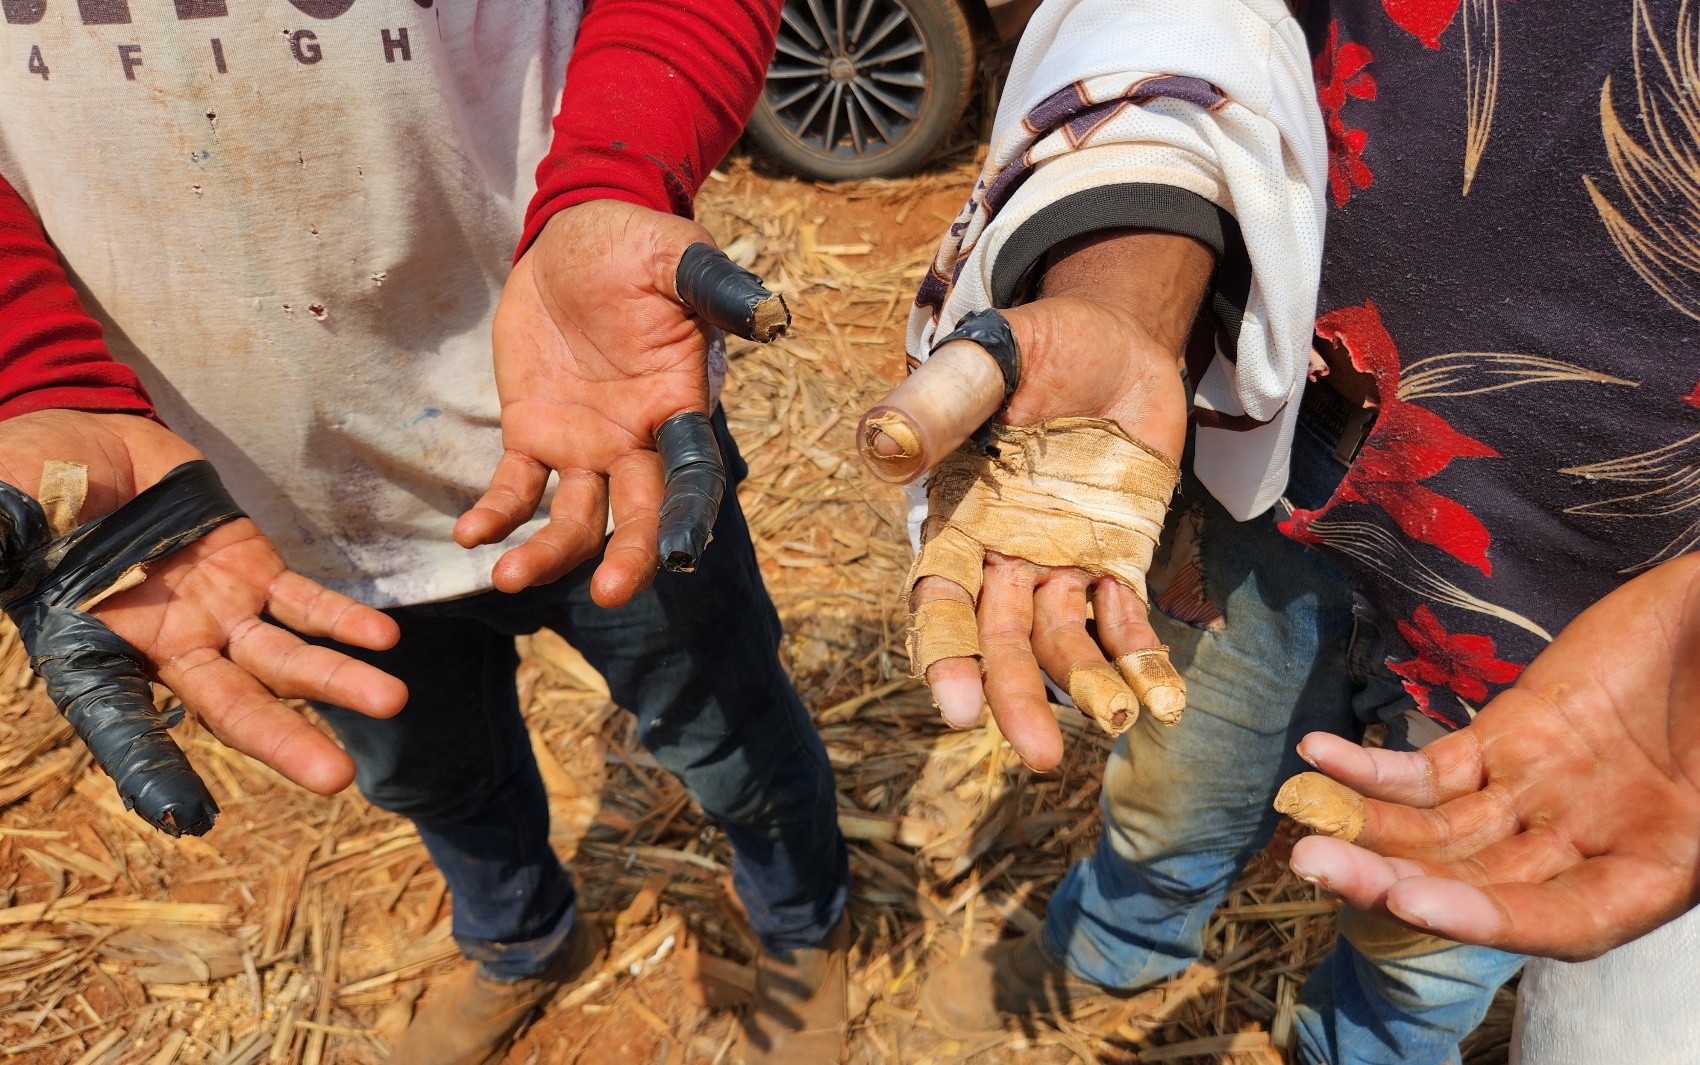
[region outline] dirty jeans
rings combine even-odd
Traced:
[[[1235,522],[1188,473],[1152,572],[1187,562],[1173,554],[1197,549],[1205,597],[1223,619],[1216,627],[1182,624],[1153,612],[1153,622],[1188,684],[1188,710],[1179,725],[1168,729],[1145,716],[1117,743],[1106,770],[1102,799],[1104,833],[1094,856],[1073,866],[1050,904],[1040,943],[1076,975],[1101,986],[1136,989],[1165,980],[1201,957],[1204,925],[1248,861],[1267,845],[1278,819],[1270,804],[1281,782],[1306,768],[1294,752],[1299,738],[1317,729],[1355,736],[1377,720],[1389,724],[1388,745],[1410,750],[1429,739],[1395,676],[1385,667],[1381,635],[1355,612],[1352,578],[1326,557],[1281,535],[1274,512],[1245,523]],[[1332,954],[1314,971],[1301,994],[1295,1037],[1302,1060],[1340,1065],[1431,1065],[1458,1060],[1458,1042],[1481,1021],[1496,989],[1518,971],[1522,958],[1485,948],[1459,946],[1348,911]],[[1323,433],[1306,417],[1297,434],[1287,498],[1298,507],[1320,507],[1344,473]]]
[[[376,720],[336,707],[319,707],[357,764],[357,784],[374,805],[412,819],[453,895],[453,931],[459,947],[494,979],[511,981],[539,974],[560,951],[575,919],[575,888],[549,844],[549,806],[517,698],[515,637],[547,626],[564,636],[607,679],[614,701],[637,714],[639,740],[722,827],[735,853],[733,882],[759,940],[772,952],[820,945],[837,922],[849,891],[847,850],[837,825],[834,781],[826,752],[776,655],[781,627],[759,573],[750,535],[734,492],[728,491],[700,566],[694,574],[663,573],[625,608],[601,609],[589,597],[595,559],[548,586],[512,595],[490,592],[461,599],[391,610],[403,633],[395,650],[379,653],[350,651],[406,682],[411,696],[405,708],[391,720]],[[735,480],[745,471],[719,412],[715,414],[715,434]]]

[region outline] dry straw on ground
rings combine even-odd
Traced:
[[[719,238],[787,295],[797,316],[794,335],[768,348],[734,343],[728,411],[752,473],[739,491],[787,634],[783,651],[838,770],[844,825],[853,842],[855,1063],[1226,1061],[1275,1065],[1291,1043],[1295,998],[1307,970],[1329,947],[1334,906],[1262,855],[1204,930],[1205,961],[1121,1007],[970,1045],[938,1038],[918,1019],[914,999],[927,967],[1005,934],[1035,927],[1064,868],[1095,846],[1100,777],[1108,743],[1071,711],[1060,711],[1072,752],[1059,773],[1033,777],[990,730],[950,732],[906,673],[896,596],[908,556],[897,494],[862,475],[849,456],[858,413],[901,373],[901,336],[912,292],[941,228],[950,221],[975,177],[967,160],[912,179],[824,187],[763,174],[736,160],[706,185],[701,216]],[[371,807],[355,793],[318,799],[222,747],[188,721],[176,731],[224,810],[208,837],[170,841],[128,814],[31,681],[20,647],[8,630],[0,652],[0,1057],[46,1065],[363,1065],[380,1062],[422,992],[456,964],[443,883],[408,824]],[[554,1004],[513,1051],[512,1063],[715,1063],[726,1060],[733,1014],[701,1001],[735,1002],[749,987],[752,944],[729,890],[727,845],[634,739],[630,718],[609,702],[600,678],[555,634],[525,640],[520,679],[555,817],[555,839],[583,884],[582,907],[614,933],[612,961],[593,984]],[[1471,1047],[1471,1063],[1502,1062],[1509,1013],[1502,1001]]]

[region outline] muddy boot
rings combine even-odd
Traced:
[[[971,1040],[1048,1017],[1064,1016],[1087,1003],[1121,1001],[1132,994],[1107,990],[1078,979],[1041,950],[1038,930],[1016,939],[1007,939],[986,947],[980,947],[932,973],[921,990],[920,1004],[923,1016],[938,1033],[960,1040]]]
[[[744,1014],[732,1061],[741,1065],[838,1065],[845,1045],[848,1022],[848,986],[847,963],[850,935],[848,916],[842,917],[823,947],[794,950],[785,955],[771,955],[764,951],[756,963],[757,975],[753,1003]]]
[[[548,969],[538,976],[509,983],[486,979],[475,964],[456,974],[444,988],[425,999],[391,1054],[391,1065],[493,1065],[500,1062],[523,1024],[558,992],[585,981],[597,972],[606,954],[606,938],[593,920],[577,920],[561,953]]]

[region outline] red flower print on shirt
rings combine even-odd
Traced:
[[[1341,113],[1349,98],[1375,100],[1376,84],[1373,76],[1366,68],[1373,58],[1369,48],[1355,42],[1340,43],[1337,20],[1330,24],[1327,43],[1313,61],[1313,71],[1327,136],[1330,186],[1336,207],[1343,207],[1350,198],[1353,188],[1367,188],[1372,184],[1373,174],[1361,158],[1368,137],[1364,130],[1346,128]]]
[[[1339,309],[1316,320],[1316,335],[1342,345],[1356,367],[1376,377],[1379,411],[1375,427],[1332,498],[1318,511],[1297,510],[1281,529],[1301,542],[1316,543],[1307,526],[1343,501],[1363,502],[1383,509],[1406,534],[1490,575],[1493,570],[1487,552],[1492,538],[1484,524],[1462,505],[1418,483],[1443,471],[1455,457],[1499,458],[1497,450],[1452,428],[1443,418],[1427,409],[1399,399],[1400,355],[1372,300],[1360,306]]]
[[[1441,35],[1452,23],[1460,6],[1460,0],[1383,0],[1383,5],[1388,15],[1398,26],[1419,39],[1429,49],[1439,49]]]
[[[1397,622],[1398,632],[1416,655],[1412,660],[1389,663],[1389,668],[1404,679],[1404,685],[1424,713],[1433,716],[1428,699],[1433,688],[1447,688],[1468,703],[1477,708],[1488,699],[1489,686],[1510,683],[1523,671],[1523,666],[1497,658],[1495,640],[1485,635],[1448,633],[1428,605],[1418,605],[1412,621]]]
[[[1694,389],[1688,394],[1682,397],[1683,402],[1695,408],[1700,409],[1700,383],[1697,383]]]
[[[1329,183],[1335,206],[1344,207],[1349,200],[1354,186],[1360,189],[1369,187],[1373,182],[1373,174],[1361,158],[1368,134],[1362,129],[1347,129],[1337,115],[1329,115],[1326,121],[1326,130],[1329,153]]]

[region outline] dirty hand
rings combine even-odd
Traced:
[[[251,519],[240,519],[221,526],[173,555],[150,564],[145,582],[105,600],[91,612],[144,655],[156,675],[217,738],[307,788],[327,794],[347,786],[353,779],[353,763],[333,741],[280,701],[285,697],[321,700],[377,717],[393,716],[407,699],[402,683],[337,651],[304,643],[295,632],[376,650],[392,646],[400,635],[392,619],[291,571]],[[159,424],[140,416],[53,410],[22,415],[0,423],[0,479],[34,496],[38,490],[44,462],[57,459],[86,465],[89,491],[79,518],[85,522],[117,508],[182,464],[202,457],[195,448]]]
[[[498,305],[493,334],[496,378],[502,409],[504,453],[485,494],[455,527],[456,540],[464,547],[500,542],[535,514],[552,471],[560,477],[546,526],[500,558],[493,571],[494,586],[509,593],[554,581],[600,552],[605,554],[592,581],[592,596],[601,606],[622,606],[651,582],[658,568],[664,469],[655,441],[662,424],[684,411],[708,415],[708,324],[680,301],[674,287],[681,257],[691,244],[714,242],[695,222],[621,202],[601,200],[570,207],[555,215],[515,266]],[[610,508],[615,522],[611,537],[605,536]]]
[[[1015,427],[1052,419],[1080,417],[1112,420],[1132,439],[1178,464],[1184,444],[1188,405],[1179,369],[1185,343],[1213,265],[1210,251],[1191,238],[1137,231],[1113,231],[1084,237],[1053,252],[1039,300],[1004,311],[1021,354],[1021,381],[998,420]],[[1120,658],[1159,645],[1139,593],[1110,577],[1094,578],[1076,567],[1040,567],[1018,558],[986,552],[977,607],[979,661],[971,657],[945,657],[929,664],[925,677],[946,720],[958,729],[975,725],[986,702],[1013,749],[1033,770],[1050,770],[1062,757],[1062,735],[1050,710],[1040,670],[1067,691],[1071,675],[1084,670],[1122,689],[1133,714],[1138,705],[1104,657]],[[912,614],[941,601],[975,604],[971,591],[941,577],[927,576],[916,584],[909,603]],[[1087,630],[1089,601],[1098,639]]]
[[[1412,754],[1368,749],[1320,732],[1303,739],[1300,753],[1330,777],[1363,794],[1362,826],[1353,843],[1319,835],[1300,840],[1292,855],[1293,870],[1353,904],[1450,939],[1569,960],[1588,959],[1639,936],[1700,904],[1700,555],[1664,564],[1607,595],[1568,626],[1504,694],[1488,703],[1467,727]]]

